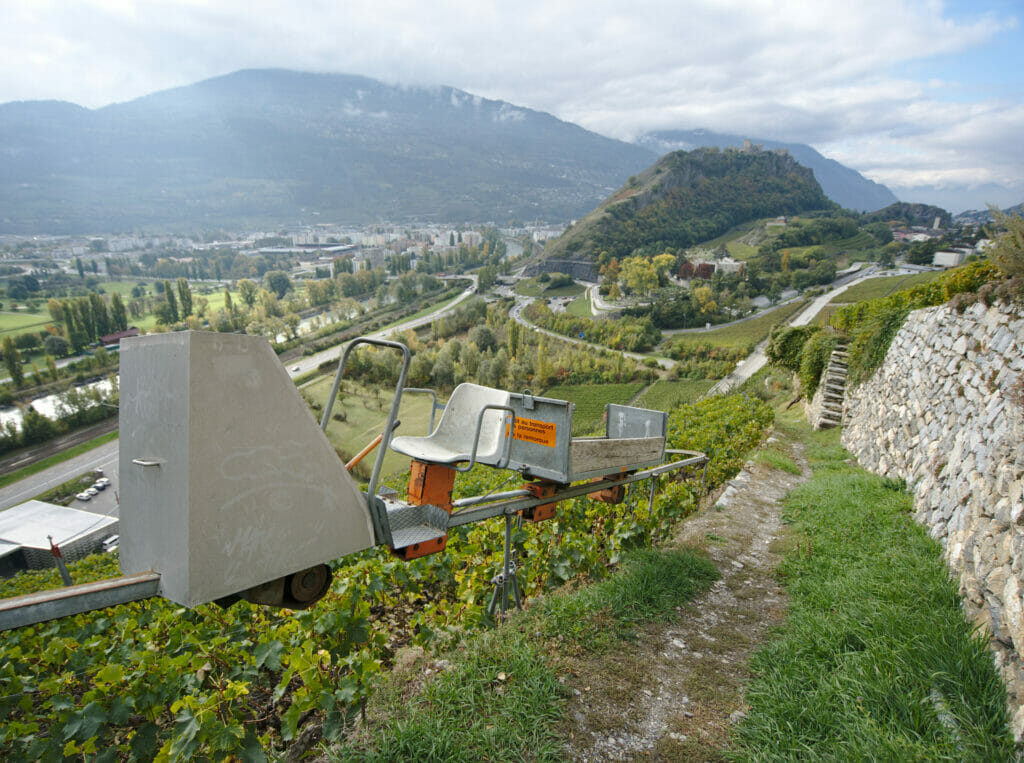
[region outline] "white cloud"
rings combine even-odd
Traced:
[[[927,178],[959,183],[974,172],[979,182],[1003,182],[1024,176],[1016,138],[1024,129],[1019,78],[1013,101],[963,99],[953,104],[946,95],[962,83],[943,66],[1017,31],[1017,20],[993,10],[953,21],[940,0],[818,0],[647,0],[623,5],[620,0],[520,0],[516,2],[365,0],[300,2],[284,6],[273,0],[152,0],[89,0],[77,3],[0,0],[6,21],[0,29],[0,100],[60,98],[95,107],[243,68],[272,67],[357,73],[391,82],[454,86],[472,93],[546,111],[608,135],[628,138],[644,130],[699,127],[809,143],[876,179],[904,185]],[[896,67],[907,64],[927,72],[913,77]],[[1005,67],[1020,72],[1020,54]]]

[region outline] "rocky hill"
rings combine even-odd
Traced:
[[[15,102],[0,105],[0,233],[120,231],[146,226],[209,228],[217,226],[273,227],[301,222],[371,222],[377,220],[564,220],[584,214],[631,175],[652,162],[650,150],[601,136],[546,114],[446,87],[424,88],[394,86],[363,77],[251,69],[94,110],[62,102]]]
[[[843,208],[859,211],[875,210],[897,202],[897,198],[889,188],[866,178],[856,171],[822,155],[809,145],[754,138],[749,141],[766,149],[784,148],[801,164],[811,169],[826,195]],[[668,130],[647,133],[639,137],[636,142],[655,151],[660,155],[672,150],[690,150],[701,147],[736,148],[743,147],[747,139],[739,135],[718,133],[706,130]]]
[[[865,222],[891,222],[898,221],[908,226],[933,227],[938,219],[940,228],[949,228],[952,224],[952,215],[944,209],[933,205],[899,202],[866,215]]]
[[[602,251],[621,258],[640,248],[687,247],[720,235],[736,225],[754,219],[836,207],[824,194],[810,170],[800,165],[785,151],[699,149],[691,152],[679,151],[667,154],[646,170],[630,178],[627,183],[545,249],[545,259],[594,260]]]

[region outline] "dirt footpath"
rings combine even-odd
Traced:
[[[632,760],[719,760],[726,747],[729,727],[743,717],[745,706],[740,689],[747,678],[750,653],[767,639],[769,629],[780,622],[787,612],[787,597],[773,573],[790,544],[780,519],[780,499],[810,475],[800,446],[771,437],[767,445],[786,454],[804,470],[802,475],[790,474],[756,461],[748,462],[743,471],[724,488],[714,503],[681,525],[675,545],[705,550],[723,577],[682,612],[678,623],[651,625],[621,652],[573,665],[568,684],[574,696],[568,707],[569,758],[579,761]]]

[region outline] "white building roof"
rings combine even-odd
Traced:
[[[0,539],[0,559],[7,555],[19,549],[21,547],[17,544],[9,543]]]
[[[51,546],[47,536],[52,535],[55,543],[61,545],[81,536],[118,522],[116,517],[101,515],[36,500],[32,500],[0,512],[0,544],[6,543],[24,547],[48,550]]]

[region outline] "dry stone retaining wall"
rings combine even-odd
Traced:
[[[1019,740],[1024,733],[1024,502],[1022,498],[1024,456],[1024,308],[999,304],[990,308],[979,302],[960,314],[946,305],[913,312],[895,338],[883,365],[869,381],[847,392],[843,443],[866,468],[884,476],[905,479],[914,493],[916,518],[943,544],[947,561],[959,578],[966,613],[991,632],[997,661],[1009,689],[1014,731]]]

